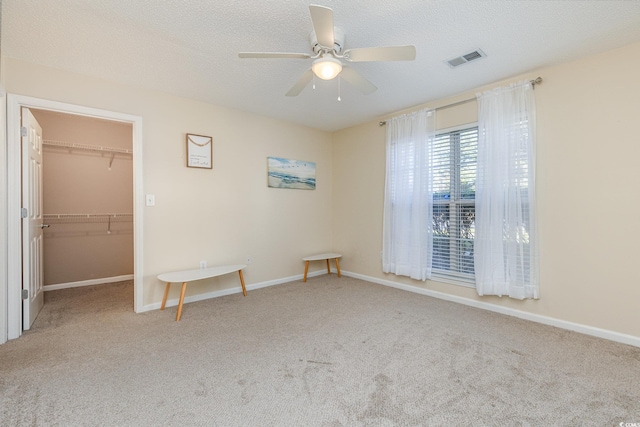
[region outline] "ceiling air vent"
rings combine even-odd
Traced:
[[[451,68],[454,68],[472,61],[482,58],[487,55],[479,49],[476,50],[455,58],[445,61]]]

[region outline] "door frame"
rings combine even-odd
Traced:
[[[144,206],[142,162],[142,117],[128,114],[13,94],[7,94],[7,152],[6,162],[7,180],[7,209],[6,213],[7,235],[7,274],[5,283],[0,285],[0,293],[6,289],[6,331],[0,331],[0,344],[5,340],[1,339],[6,336],[8,340],[18,338],[22,333],[22,301],[21,297],[22,283],[22,231],[22,220],[20,216],[21,200],[21,172],[22,166],[20,144],[21,108],[24,107],[97,118],[128,123],[132,125],[133,173],[134,267],[134,312],[143,312],[143,212]]]

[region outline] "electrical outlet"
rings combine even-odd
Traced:
[[[207,262],[205,260],[201,260],[203,261],[200,261],[200,268],[203,269],[207,268]]]
[[[252,260],[252,259],[251,257],[247,257],[246,260],[246,264],[251,264]]]

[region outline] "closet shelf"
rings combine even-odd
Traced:
[[[121,154],[132,155],[133,151],[132,149],[119,148],[81,144],[60,141],[50,140],[43,140],[43,145],[47,146],[63,148],[89,151],[106,153]]]
[[[133,213],[92,213],[90,214],[44,214],[43,217],[44,222],[50,224],[77,223],[98,223],[131,222],[133,219]]]

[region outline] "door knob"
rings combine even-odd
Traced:
[[[48,228],[51,226],[48,224],[42,224],[40,225],[41,229]]]

